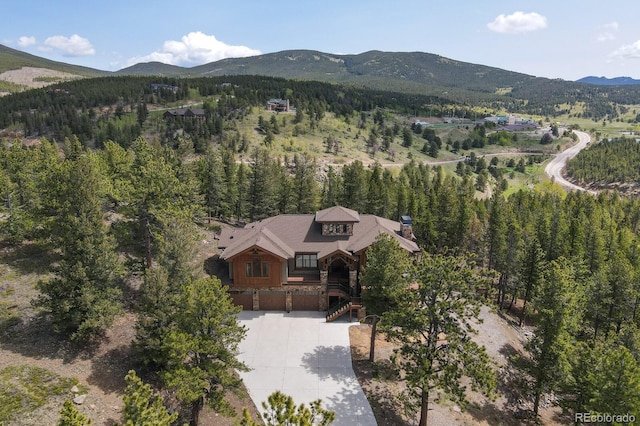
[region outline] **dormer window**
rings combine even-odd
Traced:
[[[343,207],[337,206],[336,207],[332,207],[316,212],[315,219],[316,222],[321,224],[322,234],[324,236],[349,236],[353,235],[353,225],[361,221],[359,215],[356,211]]]
[[[337,235],[352,235],[353,231],[353,223],[322,223],[322,235],[328,235],[326,236]]]

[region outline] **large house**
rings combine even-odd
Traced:
[[[270,111],[281,112],[286,112],[290,111],[290,104],[288,99],[278,99],[272,98],[267,101],[266,105],[266,109]]]
[[[163,115],[163,118],[168,119],[184,118],[193,119],[204,121],[206,118],[205,110],[201,108],[191,108],[187,109],[183,108],[166,111]]]
[[[401,247],[412,253],[419,253],[419,248],[414,241],[411,217],[405,216],[398,222],[373,215],[365,215],[344,207],[337,206],[318,211],[314,214],[279,215],[248,224],[243,228],[227,228],[222,230],[218,246],[223,249],[220,258],[228,264],[229,292],[235,303],[247,310],[314,310],[325,311],[338,304],[357,300],[361,294],[357,275],[366,262],[366,250],[383,232],[397,240]]]

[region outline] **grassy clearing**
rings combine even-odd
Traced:
[[[514,168],[506,167],[503,169],[504,175],[507,179],[508,183],[508,187],[503,194],[506,197],[521,190],[533,189],[537,185],[544,179],[544,170],[546,163],[541,164],[526,165],[524,173],[516,172]]]
[[[636,104],[632,105],[618,105],[621,112],[620,117],[612,121],[607,119],[603,124],[603,120],[595,121],[589,118],[576,117],[584,112],[584,105],[579,103],[572,106],[568,114],[559,115],[554,121],[569,125],[577,125],[582,129],[595,135],[597,133],[602,138],[610,138],[619,137],[621,132],[633,132],[640,133],[640,123],[636,123],[635,120],[640,111],[640,105]],[[559,109],[566,109],[569,105],[559,105]]]
[[[25,86],[6,81],[2,80],[0,80],[0,92],[16,93],[24,90],[28,88]]]
[[[268,147],[272,155],[282,157],[286,155],[290,157],[294,154],[307,152],[321,162],[343,164],[357,159],[367,164],[375,160],[385,163],[396,163],[400,165],[407,162],[412,158],[417,161],[434,160],[420,151],[425,141],[415,134],[413,146],[408,148],[401,145],[402,140],[400,136],[395,137],[390,147],[396,152],[393,161],[388,154],[380,151],[372,158],[366,147],[366,141],[370,134],[372,123],[368,123],[364,129],[357,128],[357,116],[350,117],[348,121],[342,118],[336,118],[334,114],[328,113],[312,127],[307,115],[301,123],[294,123],[295,114],[291,113],[275,113],[256,107],[244,118],[238,122],[235,130],[248,141],[248,154],[257,146],[265,147],[265,134],[258,129],[258,123],[260,115],[265,122],[270,122],[271,117],[275,115],[279,128],[279,133],[275,134],[273,143]],[[337,154],[326,152],[325,140],[329,137],[340,140],[340,149]],[[448,157],[453,155],[442,150],[441,154]],[[400,117],[392,117],[399,122],[403,122],[404,118]]]
[[[23,365],[24,366],[10,366],[0,370],[0,424],[15,420],[23,415],[45,405],[53,398],[70,398],[74,395],[71,391],[72,386],[78,386],[80,393],[86,393],[86,389],[79,387],[77,379],[61,377],[43,368]]]

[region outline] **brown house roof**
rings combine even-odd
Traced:
[[[317,253],[319,260],[338,251],[349,254],[358,253],[374,243],[379,234],[384,233],[390,235],[399,242],[400,246],[411,252],[416,252],[420,250],[415,242],[402,237],[400,233],[400,223],[373,215],[360,215],[355,211],[341,207],[333,207],[314,214],[288,215],[280,215],[248,224],[243,228],[224,228],[220,236],[219,247],[224,249],[220,257],[227,260],[254,247],[267,251],[283,259],[294,258],[295,253]],[[317,220],[320,212],[320,220],[327,222],[341,222],[340,218],[345,222],[353,223],[353,235],[322,235],[322,223]]]
[[[360,221],[360,217],[357,211],[340,206],[333,207],[318,211],[315,215],[315,221],[319,223],[335,222],[338,223],[352,223]]]
[[[167,118],[168,117],[205,117],[206,115],[204,109],[199,108],[187,109],[181,108],[179,109],[169,110],[164,113],[163,117]]]

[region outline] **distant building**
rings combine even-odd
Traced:
[[[510,114],[508,115],[501,115],[485,117],[483,121],[488,122],[495,123],[496,125],[512,127],[515,129],[519,126],[523,126],[526,128],[535,127],[535,121],[531,119],[527,119]]]
[[[206,119],[206,115],[204,109],[195,108],[193,109],[185,109],[181,109],[167,110],[163,115],[163,118],[167,119],[184,118],[191,118],[203,121]]]
[[[160,90],[167,90],[172,92],[175,94],[179,90],[179,86],[167,85],[169,84],[152,83],[151,86],[153,92],[157,92]]]
[[[290,107],[289,100],[287,99],[274,99],[276,98],[268,100],[265,108],[269,111],[282,112],[286,112],[290,111]]]
[[[506,125],[508,122],[507,116],[503,115],[496,115],[498,116],[493,116],[485,117],[483,121],[488,122],[494,123],[498,125]]]

